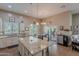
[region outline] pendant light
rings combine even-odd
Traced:
[[[39,9],[38,11],[39,7],[39,3],[37,3],[36,6],[36,16],[38,19],[38,15]],[[36,21],[36,25],[39,25],[38,21],[37,23]]]

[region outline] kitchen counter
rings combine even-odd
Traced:
[[[46,49],[50,46],[53,44],[51,44],[46,40],[48,39],[43,39],[43,40],[33,37],[26,37],[24,38],[20,38],[19,41],[19,47],[20,45],[19,51],[21,52],[20,48],[24,47],[24,50],[25,50],[26,50],[31,54],[29,55],[35,55],[42,51]],[[25,51],[24,51],[24,53],[22,52],[23,55],[25,55],[25,52]]]

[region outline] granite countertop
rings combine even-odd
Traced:
[[[43,50],[51,45],[52,44],[48,44],[50,43],[45,39],[42,40],[34,37],[27,37],[23,38],[20,38],[19,43],[21,43],[25,48],[29,50],[29,52],[33,55]]]

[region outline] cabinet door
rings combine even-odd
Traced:
[[[21,56],[24,56],[25,55],[25,51],[23,50],[25,50],[23,45],[20,43],[19,42],[18,50]]]
[[[18,38],[16,37],[12,37],[10,38],[9,38],[11,45],[15,45],[18,44]]]
[[[63,44],[63,36],[58,36],[58,42],[59,44]]]
[[[3,39],[0,39],[0,48],[4,48],[5,46]]]

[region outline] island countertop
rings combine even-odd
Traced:
[[[42,39],[37,38],[30,36],[32,37],[27,37],[21,38],[19,39],[19,43],[20,43],[29,51],[31,55],[35,55],[37,53],[43,50],[52,45],[52,44],[49,43],[49,41],[47,41],[47,39],[40,40]]]

